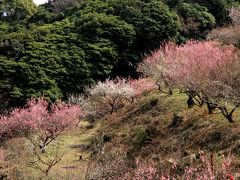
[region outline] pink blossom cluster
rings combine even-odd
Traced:
[[[174,43],[168,43],[157,51],[152,54],[145,59],[143,63],[139,65],[139,70],[147,75],[151,74],[155,76],[154,78],[158,78],[164,80],[165,77],[170,77],[171,81],[176,81],[182,83],[186,81],[185,83],[201,79],[209,74],[212,70],[217,69],[222,66],[234,59],[236,55],[236,49],[232,46],[223,47],[219,42],[215,41],[201,41],[203,42],[189,40],[186,44],[178,45]]]
[[[152,162],[145,163],[141,162],[137,159],[136,162],[136,168],[131,170],[124,175],[125,176],[120,178],[120,179],[131,180],[151,180],[160,179],[160,177],[157,171],[156,164]]]
[[[31,133],[35,133],[39,135],[39,137],[44,138],[41,140],[46,140],[46,138],[52,136],[52,138],[57,136],[60,133],[70,128],[71,127],[75,126],[78,121],[81,114],[81,110],[80,110],[79,106],[74,105],[70,105],[63,103],[54,104],[50,105],[47,101],[42,98],[38,99],[32,99],[28,101],[26,107],[22,108],[16,108],[11,111],[8,116],[0,116],[0,136],[1,140],[11,138],[17,136],[27,136],[31,134]]]
[[[178,164],[173,164],[170,171],[168,172],[159,172],[158,168],[156,163],[149,161],[151,162],[141,162],[137,160],[136,164],[136,168],[132,169],[128,169],[130,170],[122,177],[119,179],[130,180],[175,180],[180,179],[191,180],[195,179],[196,180],[213,180],[218,179],[229,180],[233,180],[237,177],[238,173],[233,173],[233,170],[231,166],[231,161],[230,156],[226,158],[224,156],[221,164],[218,166],[214,164],[211,158],[208,159],[206,155],[203,155],[199,158],[201,158],[201,163],[185,167],[183,173],[179,174],[178,168]]]
[[[220,178],[220,179],[229,180],[233,180],[235,179],[231,167],[231,158],[229,155],[227,158],[223,157],[223,159],[222,163],[220,167],[215,166],[213,160],[213,154],[208,160],[207,156],[203,155],[201,155],[200,158],[202,162],[201,166],[197,167],[186,167],[184,174],[184,177],[188,180],[194,179],[199,180],[214,180]]]
[[[151,79],[143,78],[139,78],[141,79],[129,79],[129,83],[130,85],[134,90],[134,95],[137,96],[141,95],[142,93],[150,91],[156,88],[156,86],[155,82]]]

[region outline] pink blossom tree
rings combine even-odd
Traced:
[[[175,71],[178,72],[176,77],[176,81],[179,87],[183,89],[187,93],[189,97],[188,102],[190,102],[190,107],[193,98],[201,106],[206,103],[210,114],[216,105],[217,107],[217,102],[215,98],[212,98],[209,93],[206,93],[207,91],[209,92],[209,85],[213,85],[213,74],[217,72],[221,69],[232,63],[235,59],[236,53],[235,54],[236,49],[231,46],[222,46],[219,42],[213,41],[198,42],[194,41],[191,41],[180,47],[177,50],[177,54],[181,54],[180,58],[176,58],[177,68]]]
[[[240,25],[236,26],[232,26],[220,28],[215,29],[211,31],[208,35],[208,39],[211,40],[217,40],[224,43],[225,44],[230,44],[234,45],[238,47],[240,47]]]
[[[177,45],[173,43],[168,43],[146,58],[139,66],[139,71],[155,80],[158,84],[160,82],[171,90],[174,88],[180,89],[189,96],[187,103],[190,108],[196,101],[201,106],[206,103],[210,113],[211,113],[214,108],[218,107],[219,101],[225,101],[227,96],[231,94],[230,92],[231,86],[236,86],[236,83],[229,84],[230,81],[234,81],[233,75],[230,77],[228,73],[220,75],[223,71],[228,72],[233,70],[233,67],[236,67],[236,62],[237,56],[236,49],[232,46],[224,46],[220,43],[216,41],[204,41],[200,42],[196,41],[189,41],[185,44],[181,45]],[[231,123],[231,120],[228,112],[226,115],[226,106],[220,106],[223,114]],[[224,87],[226,93],[224,93],[225,97],[220,96],[220,91]],[[236,68],[232,71],[236,74],[239,70]],[[219,84],[221,81],[221,89]],[[232,66],[235,62],[235,66]]]
[[[47,116],[45,116],[44,112],[42,117],[41,115],[41,118],[33,120],[32,125],[33,123],[33,127],[36,131],[35,136],[37,136],[37,138],[41,143],[39,148],[43,149],[50,143],[54,140],[63,132],[71,129],[75,127],[79,121],[79,117],[80,118],[82,113],[80,107],[75,105],[71,105],[63,103],[57,103],[59,104],[54,104],[50,106],[50,111]],[[32,107],[36,106],[40,106],[37,104],[42,103],[42,108],[45,108],[47,112],[47,106],[46,101],[42,100],[39,102],[34,101],[30,103],[33,103]]]
[[[28,101],[26,107],[13,109],[8,116],[0,116],[0,134],[1,140],[12,138],[18,136],[24,136],[28,138],[36,145],[40,147],[40,149],[44,149],[47,145],[57,138],[61,133],[71,128],[76,126],[76,125],[79,120],[81,113],[79,106],[64,104],[66,103],[61,103],[49,105],[47,101],[42,98],[38,99],[32,99]]]
[[[161,49],[158,49],[160,50],[154,52],[150,55],[146,57],[143,61],[143,62],[138,65],[138,71],[144,75],[144,76],[149,77],[154,81],[157,86],[159,91],[163,93],[170,94],[171,96],[172,92],[172,91],[175,86],[175,82],[172,76],[171,77],[171,72],[169,71],[171,63],[167,63],[164,59],[163,54]]]
[[[234,122],[233,119],[233,114],[235,110],[239,107],[240,103],[240,82],[239,78],[240,72],[240,61],[239,56],[238,58],[233,61],[232,61],[224,66],[221,67],[217,70],[210,72],[211,76],[208,78],[210,79],[208,84],[202,90],[206,97],[208,97],[208,102],[210,102],[215,105],[216,108],[220,109],[223,115],[227,118],[229,122]]]
[[[230,10],[230,11],[229,15],[232,21],[233,26],[240,26],[240,8],[238,7],[232,7]]]

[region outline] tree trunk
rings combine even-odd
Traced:
[[[226,107],[221,107],[219,108],[221,111],[223,115],[230,123],[234,123],[233,116],[233,114],[236,109],[239,105],[237,105],[231,110],[230,114],[228,111]]]
[[[188,96],[187,104],[189,109],[192,108],[195,104],[194,100],[193,100],[192,96]]]
[[[232,117],[232,115],[228,115],[226,116],[225,116],[230,123],[234,123],[234,121]]]
[[[213,111],[216,107],[210,103],[207,102],[206,104],[207,104],[208,113],[211,114],[213,113]]]

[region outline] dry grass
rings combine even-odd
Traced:
[[[170,159],[182,164],[182,159],[186,156],[193,154],[197,155],[200,150],[204,150],[205,154],[215,154],[216,156],[224,154],[227,155],[232,153],[235,157],[236,167],[239,166],[240,147],[239,142],[240,135],[239,118],[240,110],[236,111],[235,116],[236,124],[229,124],[227,120],[221,115],[219,111],[215,111],[213,115],[209,115],[206,107],[200,108],[196,106],[191,109],[187,109],[186,101],[187,97],[183,94],[179,94],[176,91],[173,96],[160,95],[156,92],[150,92],[133,104],[126,107],[117,113],[105,118],[105,122],[99,133],[100,138],[105,133],[112,135],[111,145],[107,145],[113,148],[110,150],[119,149],[123,146],[127,148],[122,150],[127,152],[127,160],[134,163],[135,158],[138,158],[146,160],[153,159],[160,163],[160,169],[163,170],[171,166]],[[180,125],[176,127],[171,127],[174,114],[180,117],[182,121]],[[97,158],[99,158],[99,154],[93,158],[93,162]],[[100,147],[105,147],[104,143],[100,143]],[[98,142],[102,141],[99,137]]]
[[[60,152],[64,152],[64,156],[60,162],[54,166],[49,175],[50,179],[68,179],[67,177],[75,176],[79,177],[83,173],[80,171],[85,171],[85,167],[87,164],[87,160],[91,153],[87,150],[91,143],[93,137],[95,137],[100,126],[100,122],[95,124],[92,128],[89,129],[89,124],[86,120],[80,123],[80,127],[74,131],[68,132],[59,136],[57,140],[53,143],[48,146],[45,153],[42,155],[44,159],[53,157],[55,155],[56,151]],[[32,156],[29,145],[27,140],[23,138],[19,138],[8,141],[5,145],[4,149],[5,147],[6,157],[5,158],[12,168],[18,168],[22,173],[19,179],[30,179],[27,177],[35,178],[33,179],[38,179],[44,175],[35,169],[33,169],[27,166],[27,162],[31,160]],[[13,175],[15,180],[18,177],[13,174],[8,173],[12,177]],[[79,154],[83,155],[82,156],[82,161],[79,160]]]
[[[109,175],[112,177],[121,175],[126,169],[134,165],[136,158],[147,160],[153,160],[159,164],[159,170],[165,170],[170,167],[173,160],[184,166],[183,158],[191,154],[198,154],[199,150],[203,150],[207,154],[214,154],[217,160],[221,154],[227,155],[230,153],[236,157],[234,161],[236,167],[240,165],[240,129],[239,125],[240,121],[240,110],[237,110],[234,117],[236,122],[235,124],[229,124],[217,110],[211,116],[207,112],[207,107],[200,108],[196,106],[191,109],[187,109],[186,102],[187,98],[184,94],[180,94],[176,91],[173,96],[160,95],[156,90],[143,95],[133,103],[126,106],[117,112],[99,119],[95,123],[90,124],[86,121],[81,122],[81,127],[73,131],[65,133],[59,137],[55,143],[48,147],[47,152],[49,155],[54,154],[54,147],[59,146],[61,150],[68,149],[62,160],[52,170],[50,174],[51,179],[87,179],[96,177],[105,178]],[[23,166],[17,158],[13,161],[10,157],[10,163],[15,164],[29,176],[37,178],[40,174]],[[174,115],[180,118],[181,121],[175,126],[171,126]],[[80,161],[76,155],[81,153],[84,159]],[[20,147],[11,142],[19,152]],[[6,146],[6,151],[11,152],[11,148]],[[17,140],[18,144],[21,140]]]

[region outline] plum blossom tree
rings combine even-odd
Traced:
[[[40,149],[43,149],[54,140],[63,132],[73,128],[76,127],[76,126],[79,121],[80,116],[81,118],[81,110],[79,106],[70,105],[63,103],[58,103],[60,104],[55,104],[51,105],[50,110],[50,111],[47,116],[44,115],[39,119],[34,120],[33,125],[33,127],[36,131],[35,136],[37,136],[37,142],[41,142],[40,147]],[[39,106],[44,109],[47,110],[48,107],[45,100],[39,100],[42,102],[37,102],[33,100],[32,105],[32,107],[37,106]],[[38,103],[42,103],[42,105],[40,104]]]
[[[107,79],[106,81],[102,82],[99,81],[96,85],[90,88],[86,89],[86,92],[88,99],[85,98],[84,101],[91,104],[85,105],[83,106],[88,107],[92,108],[90,109],[91,112],[95,111],[94,114],[103,115],[108,113],[112,113],[116,111],[121,107],[127,102],[133,98],[134,94],[134,90],[128,83],[126,79],[117,78],[114,80]]]
[[[160,82],[170,88],[176,87],[180,88],[184,88],[186,90],[195,90],[200,88],[202,82],[198,80],[208,77],[207,76],[206,72],[210,72],[211,69],[216,69],[219,65],[223,64],[229,60],[234,54],[234,48],[230,47],[221,47],[221,44],[215,41],[206,41],[202,42],[194,41],[189,41],[185,44],[179,46],[173,43],[168,43],[152,54],[145,59],[139,66],[139,71],[148,76],[152,77],[158,83]]]
[[[239,57],[238,57],[233,61],[232,61],[224,66],[223,66],[216,70],[211,72],[211,76],[209,77],[210,81],[208,85],[207,86],[203,88],[203,91],[209,99],[212,104],[217,108],[221,110],[222,114],[227,118],[229,122],[234,122],[233,119],[233,114],[237,107],[239,107],[240,103],[240,90],[239,92],[240,82],[239,77],[240,73],[239,68],[240,68],[240,64]]]
[[[73,95],[69,96],[68,101],[71,104],[78,105],[81,107],[83,114],[88,118],[94,119],[94,117],[102,116],[108,113],[112,113],[117,111],[126,104],[134,101],[136,97],[140,96],[143,93],[151,90],[155,88],[155,82],[150,79],[143,78],[135,79],[131,79],[117,78],[113,80],[108,79],[103,82],[99,82],[94,86],[86,89],[85,94]]]
[[[230,11],[229,15],[232,21],[232,24],[235,26],[240,26],[240,8],[232,7],[230,10]]]
[[[190,107],[193,99],[201,106],[206,103],[210,114],[214,107],[210,97],[205,92],[209,87],[207,86],[212,85],[211,77],[213,72],[217,72],[217,71],[233,61],[235,57],[235,48],[231,46],[224,47],[219,43],[215,41],[198,42],[194,41],[190,41],[184,45],[177,48],[176,56],[179,57],[175,59],[177,66],[178,67],[174,70],[176,74],[175,82],[177,82],[177,86],[185,91],[189,97],[188,102]]]
[[[53,168],[55,166],[59,163],[67,152],[67,150],[66,149],[62,150],[59,146],[60,145],[56,145],[51,149],[51,153],[43,153],[38,149],[35,147],[31,148],[29,153],[31,153],[30,157],[24,157],[24,160],[27,166],[33,169],[38,171],[44,175],[46,179],[47,175],[48,177],[50,172]]]
[[[229,26],[231,27],[227,27],[219,28],[215,29],[208,34],[208,39],[213,40],[217,40],[226,44],[232,44],[238,47],[240,47],[240,26]]]
[[[79,106],[64,104],[66,103],[61,103],[49,105],[47,101],[42,98],[38,99],[33,99],[29,100],[26,107],[22,108],[17,108],[10,112],[9,115],[0,117],[0,134],[1,142],[2,140],[18,136],[24,136],[28,138],[33,144],[37,146],[41,149],[44,150],[45,147],[59,136],[63,132],[71,128],[76,127],[77,122],[78,122],[81,115],[81,111]]]
[[[234,92],[229,90],[234,88],[230,86],[237,86],[237,83],[234,82],[237,76],[235,75],[229,76],[233,73],[236,74],[238,70],[236,62],[237,56],[236,49],[232,46],[224,46],[220,43],[216,41],[204,41],[200,42],[196,41],[189,41],[185,44],[181,45],[177,45],[173,43],[168,43],[146,58],[139,66],[139,71],[155,80],[159,87],[163,85],[171,90],[167,92],[171,92],[173,88],[179,88],[189,96],[187,103],[190,108],[196,101],[201,106],[206,103],[210,113],[216,107],[220,108],[224,116],[228,118],[229,122],[233,122],[230,118],[231,110],[230,114],[226,112],[226,106],[218,106],[220,101],[226,102],[227,97],[233,97]],[[224,75],[220,73],[225,70]],[[228,84],[233,81],[232,85]],[[223,88],[226,93],[223,93]]]
[[[236,8],[234,7],[230,9],[230,11],[229,15],[232,21],[232,25],[228,26],[229,27],[224,27],[215,29],[208,34],[208,39],[217,40],[222,42],[226,44],[232,44],[238,47],[240,47],[240,8]]]
[[[170,94],[171,96],[172,92],[172,91],[175,85],[174,79],[172,77],[169,70],[168,70],[170,67],[170,63],[166,63],[163,59],[164,58],[162,53],[161,50],[160,50],[153,52],[151,55],[146,57],[143,61],[143,62],[138,65],[138,71],[142,73],[144,76],[152,78],[153,82],[154,81],[157,86],[159,91],[163,93]]]

